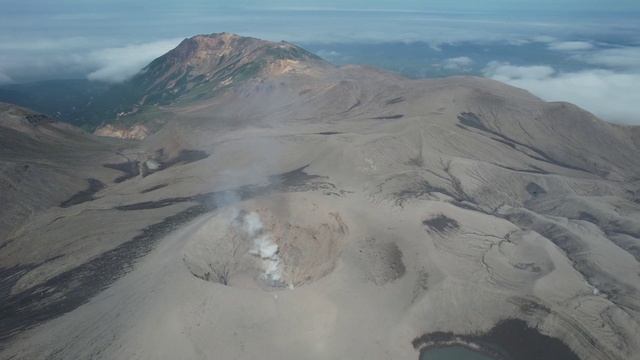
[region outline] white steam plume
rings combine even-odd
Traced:
[[[282,280],[282,272],[281,259],[279,253],[279,247],[274,241],[271,234],[266,232],[259,214],[254,212],[243,215],[242,222],[242,227],[250,239],[253,243],[249,253],[260,258],[262,277],[266,280],[275,283],[280,283]]]

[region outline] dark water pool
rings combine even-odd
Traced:
[[[536,327],[530,327],[527,322],[521,319],[506,319],[499,322],[489,331],[483,334],[457,334],[450,332],[438,332],[426,333],[412,341],[413,348],[421,351],[420,360],[494,360],[500,358],[515,360],[541,360],[545,359],[580,360],[578,356],[565,344],[559,339],[540,333]],[[476,353],[471,350],[458,345],[448,347],[449,344],[477,344],[494,356],[482,353]],[[540,311],[545,311],[540,305],[536,305]],[[595,339],[588,338],[595,343]]]
[[[426,350],[421,353],[420,360],[495,360],[488,356],[478,352],[474,351],[462,346],[448,346],[446,347],[442,347],[434,348]]]

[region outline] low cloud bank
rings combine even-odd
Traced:
[[[98,64],[99,68],[87,75],[87,79],[111,82],[121,82],[129,78],[134,75],[151,61],[172,49],[180,42],[180,39],[172,39],[142,44],[132,45],[123,47],[111,48],[96,51],[90,54],[90,61]]]
[[[640,73],[597,69],[572,72],[560,72],[550,66],[515,66],[508,63],[492,62],[484,69],[484,75],[490,78],[510,84],[527,90],[547,101],[565,101],[573,103],[589,111],[606,120],[621,123],[640,125],[640,92],[637,87],[640,82]]]
[[[443,68],[448,70],[457,71],[470,71],[472,66],[474,62],[471,58],[464,56],[458,57],[446,59],[443,64]]]
[[[589,42],[581,41],[562,41],[558,42],[554,42],[550,43],[548,47],[552,50],[563,51],[576,51],[589,50],[594,48],[594,45]]]
[[[599,65],[614,68],[634,70],[640,73],[640,47],[618,47],[616,48],[603,49],[583,54],[574,55],[574,58],[593,65]]]
[[[100,42],[91,43],[81,38],[52,40],[42,39],[26,43],[0,41],[0,83],[23,82],[52,79],[67,78],[84,78],[115,83],[123,81],[135,74],[151,61],[175,47],[182,39],[175,38],[149,42],[99,48]]]

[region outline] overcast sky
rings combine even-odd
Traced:
[[[448,70],[482,68],[482,74],[523,87],[548,100],[569,100],[612,121],[640,123],[640,110],[635,110],[640,100],[640,94],[635,85],[640,82],[639,50],[640,46],[640,0],[396,0],[274,0],[235,0],[231,1],[187,0],[0,0],[0,84],[61,78],[85,78],[117,82],[131,76],[154,58],[173,48],[182,39],[196,34],[226,31],[273,40],[286,40],[302,44],[347,43],[424,42],[440,50],[442,44],[473,43],[524,45],[541,44],[557,55],[525,64],[512,64],[497,54],[494,59],[479,59],[471,54],[457,54],[439,65]],[[584,64],[580,69],[568,72],[562,68],[563,58]]]

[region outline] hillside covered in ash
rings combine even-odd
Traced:
[[[294,45],[224,34],[196,35],[156,60],[120,87],[118,101],[101,103],[107,111],[93,134],[16,105],[0,104],[0,342],[1,359],[139,358],[300,359],[417,359],[430,348],[458,343],[499,359],[640,359],[640,132],[637,127],[610,124],[571,104],[545,102],[525,91],[493,80],[471,77],[413,80],[372,68],[352,65],[337,67]]]

